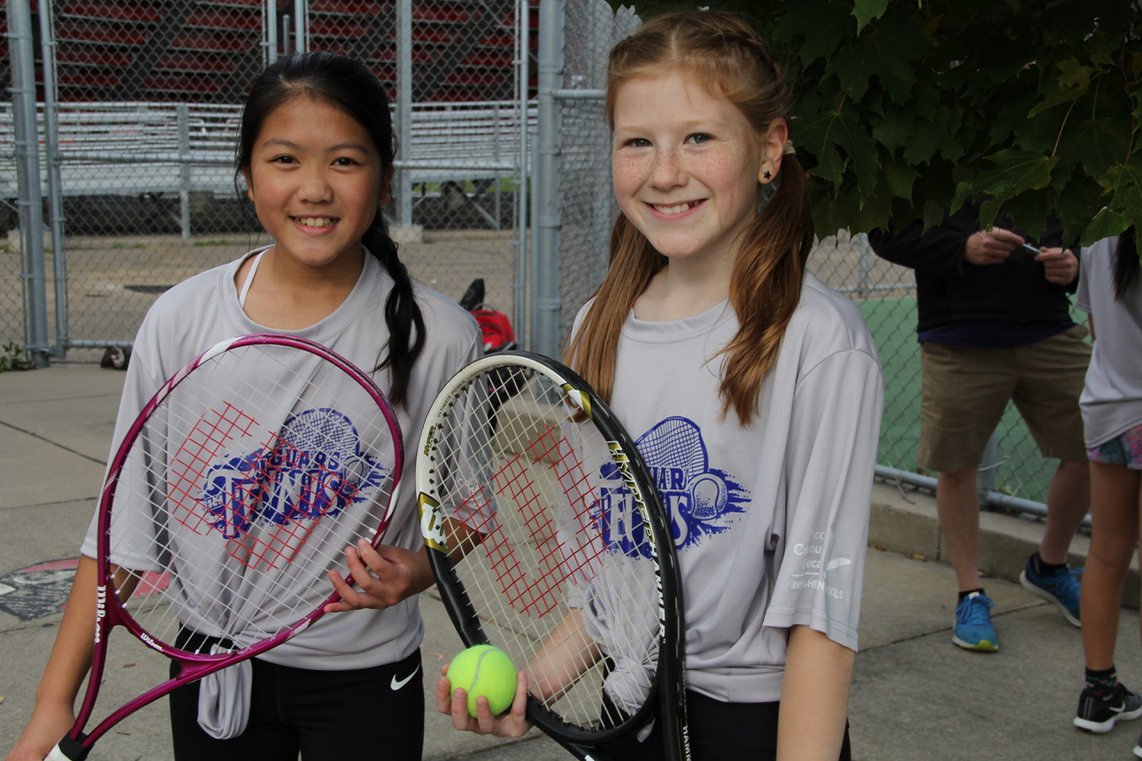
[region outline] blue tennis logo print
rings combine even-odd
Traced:
[[[676,546],[680,551],[700,543],[705,537],[726,531],[744,510],[750,493],[725,471],[711,467],[700,429],[693,421],[683,417],[670,417],[655,425],[637,440],[636,445],[648,466],[665,507],[670,516]],[[608,464],[599,472],[605,483],[600,492],[599,518],[604,524],[602,534],[609,545],[632,557],[636,554],[650,556],[640,517],[616,467]]]
[[[336,410],[322,408],[301,412],[288,419],[271,447],[264,447],[250,453],[234,456],[208,469],[200,492],[195,498],[203,509],[208,523],[229,538],[242,538],[256,525],[278,526],[336,516],[348,505],[370,499],[373,491],[385,478],[386,470],[375,457],[361,451],[359,435],[349,418]]]

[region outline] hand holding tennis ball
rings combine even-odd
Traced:
[[[490,645],[477,645],[461,652],[449,665],[447,675],[450,693],[459,688],[466,690],[468,714],[472,717],[477,717],[477,697],[482,696],[486,698],[493,716],[501,714],[511,707],[517,687],[517,672],[509,656],[501,650]]]

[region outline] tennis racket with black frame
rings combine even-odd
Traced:
[[[577,374],[552,359],[525,352],[500,352],[477,359],[454,376],[437,397],[424,424],[418,448],[416,476],[422,530],[441,597],[465,646],[489,643],[505,651],[529,679],[527,718],[580,759],[606,759],[608,743],[648,732],[652,721],[660,722],[668,759],[690,759],[684,685],[684,610],[678,562],[670,524],[650,472],[631,439],[608,407]]]
[[[53,761],[81,761],[104,734],[126,716],[177,688],[266,651],[296,636],[322,617],[324,606],[339,599],[326,576],[334,568],[346,573],[344,549],[363,538],[375,546],[382,540],[397,503],[404,445],[395,412],[370,376],[327,348],[294,336],[259,334],[230,339],[213,346],[169,379],[140,412],[115,454],[102,490],[98,511],[97,616],[93,660],[85,697],[73,727],[47,758]],[[106,663],[109,633],[120,625],[146,645],[179,663],[180,673],[112,711],[89,732],[84,732],[96,705]],[[222,653],[200,652],[186,643],[205,639],[221,646]]]

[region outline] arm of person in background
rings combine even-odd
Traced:
[[[992,230],[977,232],[968,237],[964,245],[963,256],[964,260],[972,264],[983,266],[998,264],[1004,262],[1025,241],[1022,237],[1010,231],[999,228],[993,228]]]
[[[916,220],[902,227],[890,230],[874,230],[868,234],[869,241],[876,254],[885,260],[923,272],[927,275],[957,279],[965,277],[965,263],[981,265],[1002,262],[1023,240],[1019,235],[998,228],[985,232],[978,232],[976,207],[966,205],[955,214],[946,216],[941,225],[924,230],[922,220]]]
[[[1037,241],[1037,246],[1040,253],[1034,258],[1043,266],[1045,278],[1052,284],[1061,285],[1066,292],[1073,295],[1077,294],[1080,280],[1081,258],[1079,240],[1068,240],[1063,226],[1060,220],[1052,214],[1047,218],[1044,229]]]
[[[807,626],[794,626],[790,628],[778,723],[777,761],[834,761],[839,757],[843,739],[855,652],[829,639],[826,635]]]
[[[1039,254],[1035,257],[1037,261],[1043,264],[1045,277],[1049,282],[1064,286],[1070,286],[1077,280],[1079,269],[1079,261],[1072,250],[1055,247],[1053,248],[1041,248]]]

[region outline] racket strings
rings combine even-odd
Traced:
[[[361,538],[373,541],[395,486],[393,430],[373,395],[341,369],[318,356],[286,346],[260,344],[227,350],[187,375],[147,417],[119,473],[109,525],[111,562],[152,581],[139,584],[129,610],[136,623],[153,639],[170,646],[183,629],[230,640],[242,648],[284,633],[313,613],[333,591],[326,574],[331,568],[346,572],[343,550]]]
[[[241,436],[249,435],[250,426],[256,421],[227,403],[214,420],[201,419],[174,456],[171,472],[177,474],[171,485],[171,491],[178,504],[192,498],[190,492],[196,492],[200,487],[202,477],[211,463],[201,458],[198,454],[217,450],[237,432]],[[181,516],[175,515],[176,519],[183,521]]]
[[[244,470],[248,465],[249,479],[232,481],[228,488],[219,489],[213,496],[217,511],[192,509],[202,502],[200,496],[211,462],[198,454],[194,459],[195,468],[183,470],[180,466],[187,464],[177,459],[172,471],[179,474],[168,498],[176,508],[171,516],[196,534],[201,535],[213,529],[233,540],[226,548],[230,556],[252,569],[271,568],[290,561],[289,547],[303,544],[313,528],[313,524],[292,522],[291,518],[301,517],[319,519],[329,512],[331,500],[323,498],[323,491],[332,488],[337,502],[343,504],[352,500],[357,489],[326,468],[319,466],[315,477],[305,479],[295,502],[286,506],[274,505],[279,518],[280,529],[262,540],[249,535],[250,524],[259,514],[259,509],[275,499],[274,484],[286,477],[286,463],[302,461],[306,455],[272,433],[271,439],[258,450],[254,462],[241,463]],[[346,495],[344,486],[352,490]],[[228,437],[218,440],[221,445]],[[227,505],[238,509],[226,510]],[[217,455],[217,447],[210,454]]]
[[[561,394],[538,375],[524,381],[513,374],[514,395],[504,400],[496,381],[497,368],[477,378],[457,396],[435,435],[437,472],[436,487],[445,517],[444,526],[447,547],[466,546],[473,531],[480,537],[479,546],[456,564],[457,576],[492,643],[509,653],[517,667],[528,673],[531,693],[562,720],[591,730],[619,725],[648,701],[657,665],[658,603],[653,555],[628,489],[618,474],[607,443],[587,416],[563,404]]]

